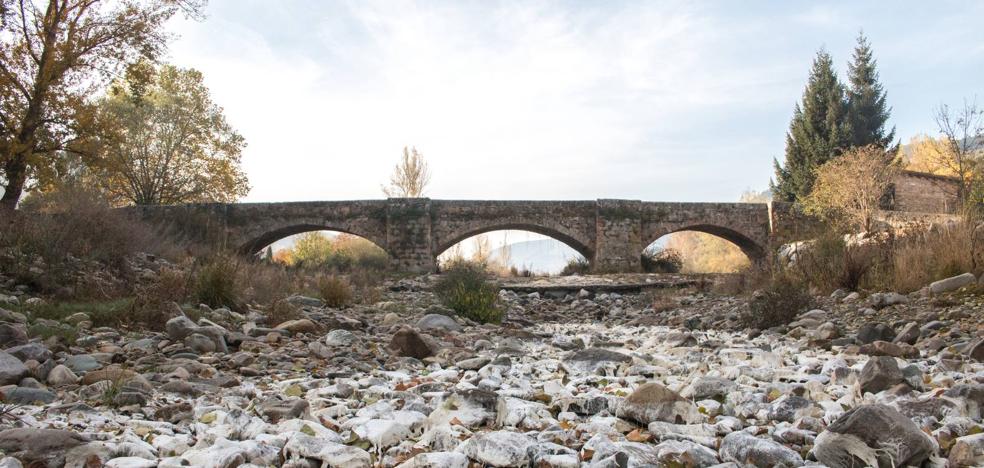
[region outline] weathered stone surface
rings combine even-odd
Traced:
[[[436,349],[429,343],[416,331],[408,328],[404,328],[395,333],[389,345],[390,349],[399,356],[411,357],[419,359],[423,359],[435,355]]]
[[[803,465],[802,457],[796,452],[772,440],[758,438],[746,432],[737,431],[729,434],[722,440],[720,451],[721,458],[726,461],[731,461],[743,465],[749,465],[761,468],[780,467],[797,467]]]
[[[886,341],[890,342],[894,340],[895,336],[895,331],[888,325],[881,323],[873,322],[875,323],[866,323],[859,328],[857,334],[857,340],[859,344],[868,344],[877,341]]]
[[[631,357],[621,353],[607,349],[601,348],[589,348],[581,350],[575,351],[564,358],[564,365],[570,369],[575,371],[586,372],[595,372],[604,368],[615,366],[619,364],[631,362]]]
[[[420,330],[440,330],[453,332],[460,331],[464,328],[457,323],[454,319],[448,316],[440,314],[428,314],[421,318],[416,325]]]
[[[936,281],[930,284],[930,292],[933,294],[939,294],[957,290],[963,287],[975,284],[977,282],[977,278],[971,273],[965,273],[960,275]]]
[[[862,392],[878,393],[904,381],[904,376],[895,358],[887,356],[873,356],[865,365],[862,369],[859,381]]]
[[[818,460],[832,468],[846,468],[856,466],[878,466],[882,468],[888,468],[896,466],[918,466],[932,454],[935,449],[934,441],[919,429],[917,425],[896,410],[885,405],[874,404],[859,406],[845,413],[817,437],[814,452]]]
[[[0,350],[0,385],[15,384],[28,373],[27,367],[17,358]]]
[[[506,431],[497,431],[476,435],[469,439],[460,447],[459,451],[471,459],[486,466],[505,467],[525,466],[529,464],[530,455],[529,449],[535,445],[536,441],[528,436],[519,433]]]
[[[25,428],[13,428],[0,432],[0,448],[4,453],[13,455],[28,463],[37,463],[41,466],[63,466],[66,452],[88,441],[78,433],[71,431],[55,429]]]
[[[699,422],[704,419],[696,406],[676,393],[657,383],[647,383],[639,387],[623,401],[617,412],[618,416],[638,423],[645,426],[653,422],[661,421],[679,424],[689,424]]]
[[[979,434],[964,436],[957,439],[950,451],[949,461],[952,467],[965,467],[980,466],[984,465],[984,432]]]

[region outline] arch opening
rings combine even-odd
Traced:
[[[443,248],[438,251],[437,262],[441,269],[458,260],[478,261],[487,265],[492,272],[500,276],[541,276],[561,274],[571,264],[587,264],[587,257],[573,246],[554,235],[545,234],[526,229],[491,229],[468,235]]]
[[[641,257],[643,269],[648,272],[683,273],[733,273],[741,271],[764,259],[764,250],[753,241],[732,230],[715,226],[691,226],[661,235],[645,247]]]
[[[292,267],[324,269],[343,272],[358,270],[381,270],[388,267],[391,260],[389,254],[382,248],[367,238],[343,231],[326,229],[318,227],[310,228],[293,227],[268,234],[263,239],[255,242],[266,243],[251,254],[264,260]]]

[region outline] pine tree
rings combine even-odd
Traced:
[[[847,94],[851,125],[851,145],[858,147],[874,144],[884,149],[888,149],[895,137],[895,127],[886,132],[886,126],[891,110],[886,104],[886,93],[878,78],[876,63],[869,42],[862,32],[858,36],[852,59],[848,66],[848,75],[849,87]]]
[[[770,185],[776,200],[795,201],[809,194],[815,177],[815,169],[836,156],[851,143],[851,132],[844,87],[837,78],[830,55],[822,48],[815,58],[801,104],[796,105],[786,140],[785,162],[781,165],[775,160],[776,180]]]

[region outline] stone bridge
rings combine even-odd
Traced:
[[[667,234],[685,230],[709,233],[734,243],[754,262],[768,258],[779,240],[790,238],[775,225],[781,221],[789,225],[801,223],[791,213],[791,207],[782,204],[649,202],[633,200],[556,201],[475,201],[390,198],[383,200],[215,204],[132,207],[128,210],[186,240],[202,242],[247,254],[255,254],[279,239],[306,231],[325,230],[340,231],[368,239],[386,251],[397,268],[414,271],[432,271],[436,269],[436,257],[450,247],[469,237],[491,231],[508,229],[525,230],[549,236],[568,245],[590,261],[595,271],[608,272],[639,271],[640,254],[652,242]]]

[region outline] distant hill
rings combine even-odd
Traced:
[[[576,251],[559,241],[552,239],[540,239],[513,243],[506,246],[497,248],[492,251],[491,258],[499,258],[502,254],[503,247],[509,249],[509,265],[521,269],[525,268],[538,273],[559,273],[571,258],[581,257]]]

